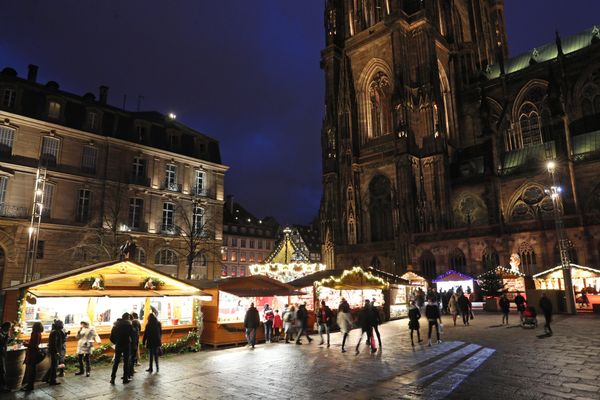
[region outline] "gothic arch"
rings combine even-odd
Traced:
[[[384,60],[377,58],[372,58],[363,69],[358,80],[357,91],[359,107],[359,117],[362,141],[364,142],[370,138],[390,133],[393,131],[392,111],[391,96],[394,90],[393,71]],[[377,130],[378,126],[376,122],[380,119],[381,129]]]
[[[514,100],[512,109],[512,113],[513,121],[518,121],[518,113],[521,106],[524,101],[529,94],[532,89],[541,88],[546,93],[549,85],[547,81],[539,79],[532,79],[525,84],[519,91]]]
[[[462,250],[456,247],[450,255],[449,260],[449,268],[458,272],[465,273],[467,264],[466,257]]]
[[[509,150],[522,148],[543,143],[545,140],[544,136],[549,136],[551,133],[551,113],[547,103],[547,98],[548,82],[534,78],[521,88],[514,101],[512,109],[512,118],[513,124],[511,132],[507,132],[505,140],[507,144],[507,149]]]
[[[419,258],[419,262],[420,270],[424,277],[429,280],[433,280],[436,276],[436,263],[435,258],[431,251],[425,249]]]
[[[519,187],[512,195],[507,204],[509,205],[506,214],[510,222],[535,219],[537,215],[541,212],[542,216],[552,216],[553,210],[552,202],[549,196],[545,193],[544,186],[536,182],[526,182]]]
[[[537,272],[537,259],[535,251],[529,242],[523,240],[518,247],[517,252],[519,256],[521,264],[521,271],[527,275],[531,276]]]
[[[594,99],[596,96],[600,96],[600,69],[594,64],[587,67],[581,74],[579,79],[574,86],[572,94],[573,97],[572,102],[575,106],[573,111],[576,111],[580,118],[585,116],[584,109],[584,105],[586,98],[591,101],[593,106]],[[590,100],[588,93],[586,93],[586,89],[595,89],[596,91]]]
[[[500,264],[498,252],[496,250],[493,246],[488,245],[482,252],[482,265],[484,272],[495,268]]]

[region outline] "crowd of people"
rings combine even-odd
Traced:
[[[33,323],[29,340],[23,343],[26,348],[24,361],[25,371],[22,381],[22,391],[33,391],[39,363],[48,357],[49,361],[49,367],[42,380],[52,386],[62,384],[56,379],[65,376],[66,341],[71,332],[66,330],[62,321],[57,319],[52,323],[45,350],[41,345],[44,328],[41,322]],[[140,345],[141,325],[136,312],[123,314],[113,325],[110,335],[110,340],[114,348],[114,355],[110,383],[114,385],[120,363],[123,363],[121,381],[125,384],[130,382],[136,372],[135,367],[140,365]],[[91,371],[91,365],[90,358],[94,349],[94,345],[101,342],[100,338],[94,327],[87,321],[81,321],[79,330],[75,334],[77,345],[76,353],[78,366],[78,370],[74,375],[90,377]],[[161,324],[154,313],[150,313],[142,337],[141,343],[148,353],[149,367],[146,371],[150,373],[159,371],[159,357],[161,353],[161,344],[162,329]],[[0,330],[0,392],[10,392],[6,380],[6,365],[7,347],[11,337],[12,326],[11,322],[4,322]]]

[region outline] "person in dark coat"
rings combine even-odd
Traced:
[[[410,307],[408,312],[409,324],[408,324],[410,331],[411,345],[414,346],[413,334],[415,330],[417,333],[418,343],[422,342],[420,335],[420,326],[419,319],[421,318],[421,314],[418,307],[416,306],[415,301],[410,301]]]
[[[520,316],[520,321],[523,322],[523,313],[525,310],[526,299],[522,296],[520,292],[517,292],[517,294],[515,297],[514,301]]]
[[[321,307],[317,310],[316,315],[317,322],[319,329],[319,333],[321,340],[320,345],[324,345],[323,335],[323,331],[325,331],[327,339],[327,347],[330,348],[330,332],[331,324],[333,320],[333,313],[330,308],[326,304],[324,300],[321,303]]]
[[[357,343],[356,350],[357,356],[360,352],[359,347],[362,340],[363,334],[367,333],[367,342],[370,344],[372,353],[376,352],[377,350],[374,345],[374,341],[372,340],[373,328],[372,324],[373,322],[373,317],[370,302],[369,300],[365,300],[365,305],[359,314],[359,324],[361,327],[361,334]]]
[[[539,304],[540,308],[541,308],[545,318],[544,330],[547,335],[551,336],[553,333],[550,325],[552,320],[553,309],[552,302],[547,297],[545,292],[543,292]]]
[[[469,325],[469,321],[471,310],[471,304],[470,300],[466,297],[464,293],[459,294],[458,303],[459,310],[462,316],[464,326],[465,325]]]
[[[505,320],[507,325],[508,323],[508,319],[510,308],[510,302],[507,297],[506,294],[503,294],[500,299],[499,301],[499,305],[501,309],[503,315],[502,318],[502,324],[506,323],[505,322]]]
[[[7,348],[10,337],[12,326],[11,322],[4,322],[1,327],[0,332],[0,393],[5,392],[10,392],[10,390],[6,384],[6,366]]]
[[[149,368],[145,371],[152,373],[153,371],[153,359],[155,362],[156,368],[156,372],[159,373],[159,350],[161,347],[162,326],[154,314],[150,313],[148,319],[144,333],[143,340],[143,344],[149,352]]]
[[[51,327],[51,331],[48,338],[48,344],[47,351],[50,358],[50,366],[43,380],[51,385],[58,385],[61,383],[56,381],[59,363],[61,359],[61,354],[63,350],[65,342],[65,336],[63,330],[63,322],[59,320],[55,320]]]
[[[377,336],[379,347],[380,352],[382,348],[382,346],[381,337],[379,332],[378,327],[381,323],[381,316],[379,312],[379,310],[375,305],[375,300],[374,298],[370,304],[371,314],[370,313],[371,321],[371,325],[375,335]]]
[[[130,365],[129,370],[132,375],[136,372],[134,367],[141,365],[138,363],[139,357],[139,337],[142,329],[141,324],[138,318],[138,314],[132,311],[131,315],[132,321],[132,325],[134,332],[133,340],[132,340],[130,352]]]
[[[256,331],[259,326],[260,322],[260,317],[258,311],[254,306],[254,303],[251,304],[245,315],[244,322],[244,327],[246,330],[246,337],[248,342],[248,346],[251,346],[252,349],[254,349],[256,341]]]
[[[110,340],[115,346],[115,351],[110,383],[114,384],[119,364],[123,359],[123,373],[122,380],[124,384],[129,383],[131,374],[129,370],[129,366],[131,343],[134,336],[134,332],[129,313],[124,313],[121,319],[118,319],[113,326],[110,336]]]
[[[429,297],[429,301],[425,308],[425,314],[428,321],[428,346],[431,346],[431,337],[432,329],[434,326],[436,330],[437,342],[441,343],[439,330],[439,326],[442,322],[441,317],[439,305],[435,300],[435,296]]]
[[[24,344],[27,348],[24,363],[26,367],[25,373],[23,377],[23,386],[22,390],[27,391],[32,391],[34,388],[34,384],[36,376],[36,365],[41,361],[40,356],[40,350],[39,346],[41,342],[41,334],[45,331],[41,322],[35,322],[32,327],[32,330],[29,342]]]
[[[296,314],[296,318],[299,324],[299,331],[295,343],[298,345],[302,344],[300,340],[301,336],[304,334],[310,343],[313,339],[308,335],[308,311],[306,307],[306,302],[300,305]]]

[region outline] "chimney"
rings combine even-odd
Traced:
[[[99,101],[101,104],[105,104],[107,103],[108,89],[110,89],[106,86],[103,85],[99,87]]]
[[[35,83],[37,79],[38,67],[39,66],[31,64],[29,65],[28,66],[28,72],[27,79],[30,83],[31,82]]]

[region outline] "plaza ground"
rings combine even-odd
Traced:
[[[453,327],[450,317],[444,316],[445,330],[442,343],[430,347],[419,345],[413,350],[408,339],[407,320],[393,321],[382,326],[383,350],[372,356],[363,343],[359,356],[353,353],[359,331],[353,330],[347,353],[341,353],[340,333],[331,334],[332,347],[318,346],[319,338],[315,335],[312,344],[299,346],[281,343],[261,344],[253,350],[241,347],[172,356],[162,359],[160,373],[150,375],[140,366],[132,383],[109,385],[110,368],[95,367],[90,378],[72,375],[62,379],[62,385],[53,387],[40,384],[32,393],[17,392],[2,396],[2,399],[90,399],[98,400],[119,399],[278,399],[444,399],[600,399],[600,317],[593,315],[575,316],[557,316],[553,325],[554,337],[538,338],[543,332],[541,326],[534,330],[526,330],[516,325],[519,317],[511,313],[511,325],[502,327],[500,315],[479,312],[469,327]]]

